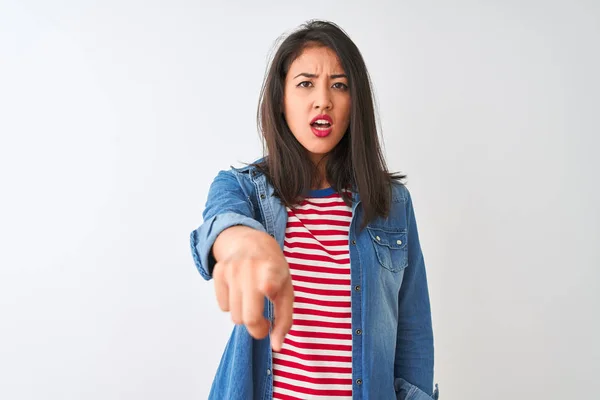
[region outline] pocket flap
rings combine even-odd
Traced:
[[[403,249],[406,245],[406,238],[407,236],[406,231],[395,232],[384,230],[379,228],[367,227],[370,235],[373,241],[381,245],[387,246],[392,249]]]

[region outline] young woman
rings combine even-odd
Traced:
[[[219,308],[229,312],[235,325],[212,386],[210,399],[395,399],[416,400],[438,398],[437,384],[433,390],[433,335],[426,273],[410,193],[401,181],[405,176],[388,173],[379,143],[369,77],[362,56],[350,38],[334,23],[312,20],[287,37],[279,47],[271,63],[261,94],[258,118],[266,149],[264,157],[245,167],[220,171],[211,185],[203,215],[204,223],[191,234],[191,250],[198,270],[205,279],[213,279]]]

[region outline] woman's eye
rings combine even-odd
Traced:
[[[305,81],[301,82],[296,86],[306,88],[310,86],[311,84],[312,86],[312,83],[308,81]]]
[[[334,88],[344,90],[348,89],[348,86],[345,84],[340,82],[336,82],[333,86]]]

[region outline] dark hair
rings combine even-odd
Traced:
[[[326,178],[333,188],[341,194],[346,204],[351,206],[352,197],[341,189],[349,188],[358,191],[364,210],[364,218],[361,225],[361,229],[378,216],[387,217],[391,203],[391,185],[393,180],[402,180],[407,176],[388,172],[378,137],[370,78],[363,58],[357,47],[344,31],[334,23],[328,21],[312,20],[302,25],[282,41],[272,59],[261,90],[257,116],[258,128],[262,135],[263,149],[266,153],[262,161],[252,165],[264,173],[274,188],[276,196],[287,206],[294,207],[318,181],[317,168],[309,158],[306,150],[297,140],[290,130],[283,115],[284,85],[287,73],[293,61],[307,48],[315,45],[328,47],[336,53],[348,79],[351,102],[350,121],[348,129],[340,141],[327,157]]]

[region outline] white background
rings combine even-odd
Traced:
[[[600,250],[600,197],[598,187],[600,131],[600,4],[596,1],[367,1],[292,2],[272,1],[34,1],[0,0],[0,399],[205,399],[232,325],[217,308],[212,286],[196,272],[190,253],[188,234],[200,224],[208,187],[217,171],[263,155],[255,124],[256,105],[268,56],[276,38],[311,18],[327,18],[340,24],[362,50],[375,86],[389,167],[408,174],[429,276],[436,349],[435,381],[440,384],[441,400],[559,399],[592,398],[599,392],[594,384],[600,370]]]

